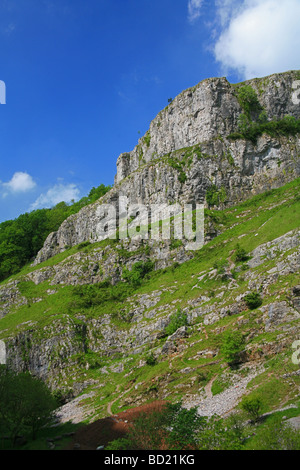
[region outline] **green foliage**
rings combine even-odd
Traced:
[[[213,268],[216,269],[218,274],[224,274],[227,266],[228,266],[228,262],[227,260],[219,259],[213,263]]]
[[[73,296],[74,298],[70,304],[70,308],[83,308],[88,309],[96,306],[101,305],[106,302],[121,302],[127,298],[130,293],[127,286],[121,283],[113,286],[110,284],[108,280],[106,280],[96,284],[90,284],[78,285],[73,288]]]
[[[300,119],[297,119],[292,116],[286,116],[279,120],[275,120],[267,121],[262,118],[256,122],[252,121],[249,117],[244,114],[242,114],[239,119],[238,128],[238,132],[233,133],[228,136],[233,140],[240,139],[250,140],[255,144],[258,137],[265,133],[272,137],[287,136],[294,136],[300,133]]]
[[[258,421],[259,417],[260,417],[262,408],[262,404],[261,400],[257,397],[249,397],[245,396],[242,400],[240,405],[243,411],[245,411],[249,416],[251,420],[255,422]]]
[[[179,328],[183,326],[187,326],[188,325],[188,321],[187,316],[184,312],[183,313],[179,307],[177,311],[177,312],[172,315],[171,315],[169,324],[165,327],[164,331],[165,335],[169,336],[173,334]]]
[[[152,352],[148,354],[146,358],[146,364],[152,366],[156,364],[157,362],[157,361],[153,353],[154,352]]]
[[[242,138],[256,143],[258,137],[265,133],[272,137],[296,135],[300,132],[300,120],[292,116],[286,116],[282,119],[268,121],[268,117],[266,112],[259,103],[256,93],[251,86],[247,85],[238,88],[238,100],[243,110],[238,120],[238,131],[228,136],[233,140]]]
[[[251,113],[256,112],[262,109],[262,107],[259,102],[257,95],[254,89],[249,85],[244,85],[238,89],[237,96],[238,94],[238,100],[241,106],[245,112],[248,117]]]
[[[197,434],[203,429],[205,422],[205,418],[199,416],[197,407],[195,407],[188,410],[182,407],[181,403],[177,403],[168,406],[166,413],[170,431],[167,436],[168,448],[174,450],[197,449]]]
[[[146,262],[141,261],[136,263],[133,265],[131,270],[124,268],[122,276],[124,280],[125,280],[131,285],[135,288],[141,285],[142,281],[145,277],[146,275],[152,271],[154,267],[154,263],[150,260]]]
[[[241,450],[243,445],[244,437],[244,431],[240,422],[235,417],[231,417],[226,423],[218,417],[213,416],[212,418],[206,420],[205,425],[197,437],[197,448],[200,450]]]
[[[255,309],[262,305],[262,300],[260,294],[257,292],[252,292],[246,295],[245,295],[244,299],[249,309]]]
[[[236,245],[235,254],[235,261],[237,262],[241,262],[246,261],[250,258],[249,257],[245,249],[243,248],[238,244]]]
[[[50,233],[57,231],[59,227],[65,219],[71,215],[76,213],[83,207],[94,202],[105,194],[111,187],[102,185],[97,188],[92,188],[88,196],[68,206],[65,202],[61,202],[51,209],[41,209],[20,215],[17,219],[4,222],[0,224],[0,282],[11,275],[17,273],[25,264],[29,263],[42,247],[45,240]]]
[[[186,174],[182,171],[181,171],[179,175],[178,179],[181,184],[184,184],[186,182],[187,178]]]
[[[33,377],[28,373],[24,373],[16,374],[10,371],[5,366],[0,366],[0,430],[3,437],[7,432],[10,437],[12,446],[15,446],[17,436],[21,433],[30,433],[32,439],[35,439],[39,430],[51,421],[52,417],[52,413],[57,406],[56,401],[46,386],[45,383],[38,379]]]
[[[270,419],[268,423],[257,430],[256,429],[256,433],[255,440],[251,447],[252,450],[268,450],[272,451],[285,450],[300,450],[300,429],[294,429],[288,424],[283,422],[279,416],[275,417]]]
[[[172,239],[171,243],[170,244],[170,250],[173,250],[178,248],[182,246],[183,244],[182,240],[178,239]]]
[[[181,161],[176,158],[173,156],[172,156],[167,159],[167,163],[173,168],[179,172],[178,180],[179,180],[181,184],[184,184],[186,182],[187,178],[187,176],[184,170],[185,167],[187,162],[187,158],[185,158]]]
[[[209,206],[209,207],[216,206],[217,206],[226,201],[227,196],[225,188],[221,187],[220,189],[214,184],[208,188],[208,189],[206,193],[206,200]]]
[[[149,132],[149,130],[144,137],[144,140],[148,148],[150,147],[151,136]]]
[[[221,353],[226,361],[230,364],[233,364],[239,360],[239,354],[243,351],[244,347],[244,339],[243,335],[239,332],[233,331],[229,331],[224,334],[222,345],[221,348]]]

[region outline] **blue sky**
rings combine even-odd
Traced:
[[[168,99],[208,77],[225,76],[233,83],[249,78],[300,68],[300,47],[298,25],[300,14],[300,0],[39,0],[0,0],[0,80],[5,84],[6,104],[0,106],[0,222],[14,218],[24,212],[43,207],[50,207],[61,200],[70,201],[87,195],[91,188],[102,184],[113,184],[117,159],[120,153],[132,150],[158,112],[167,105]]]

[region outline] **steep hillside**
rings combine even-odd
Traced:
[[[298,365],[292,362],[293,342],[299,338],[299,201],[299,179],[284,187],[255,197],[244,203],[223,211],[210,211],[209,216],[215,220],[222,232],[195,254],[193,258],[180,264],[176,261],[182,247],[172,249],[173,264],[169,267],[150,271],[135,282],[124,275],[125,267],[144,259],[144,266],[152,255],[141,245],[134,251],[127,251],[125,246],[115,240],[74,247],[38,266],[28,268],[1,286],[2,306],[1,339],[6,344],[6,361],[9,366],[19,371],[27,369],[46,380],[53,389],[59,390],[62,396],[71,398],[83,391],[89,394],[90,413],[94,417],[106,416],[110,403],[115,411],[153,399],[183,400],[186,405],[199,404],[206,398],[207,386],[213,378],[213,393],[220,394],[240,383],[251,388],[239,388],[227,405],[222,399],[220,412],[225,412],[235,405],[241,394],[254,389],[264,398],[265,412],[292,401],[298,396]],[[231,369],[221,348],[227,331],[243,333],[244,340],[238,360],[239,367]],[[118,265],[122,282],[111,283],[103,280],[99,270],[106,271],[112,265]],[[250,304],[246,296],[253,292],[258,303]],[[211,413],[210,402],[203,401],[204,411]],[[172,327],[174,315],[179,322]]]
[[[299,341],[300,295],[300,223],[299,108],[291,100],[292,84],[299,73],[290,72],[231,86],[225,79],[209,79],[178,96],[151,124],[149,132],[131,153],[119,156],[115,186],[103,197],[65,220],[57,232],[50,234],[34,262],[0,284],[0,362],[18,372],[27,370],[44,380],[68,407],[61,410],[61,420],[92,421],[153,401],[181,401],[186,408],[197,407],[201,416],[223,416],[237,408],[243,395],[256,396],[262,401],[262,413],[299,404],[299,364],[295,341]],[[110,204],[117,208],[119,196],[127,197],[130,204],[139,203],[150,204],[201,203],[205,206],[205,244],[200,250],[188,250],[185,239],[108,238],[109,232],[99,237],[100,208]],[[138,214],[132,212],[131,223],[135,224]]]

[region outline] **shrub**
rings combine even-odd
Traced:
[[[227,196],[225,188],[221,187],[220,189],[214,184],[209,187],[206,193],[206,200],[210,208],[212,206],[217,206],[221,203],[225,202]]]
[[[224,274],[227,266],[228,266],[228,261],[226,260],[218,260],[213,263],[213,268],[216,269],[218,274]]]
[[[256,93],[254,89],[249,85],[241,86],[238,90],[238,100],[241,106],[247,115],[250,116],[250,113],[262,110],[262,106],[260,104]]]
[[[83,248],[87,247],[91,245],[91,242],[89,241],[83,241],[85,242],[81,242],[77,247],[79,250]]]
[[[230,134],[229,137],[231,140],[242,139],[249,140],[255,144],[258,137],[265,133],[272,137],[296,135],[300,132],[300,119],[297,119],[292,116],[286,116],[280,120],[276,120],[266,121],[262,113],[259,117],[257,122],[252,121],[246,114],[242,113],[239,118],[238,123],[238,131]]]
[[[157,361],[153,353],[154,352],[152,352],[148,354],[146,358],[146,364],[152,366],[156,364],[157,362]]]
[[[149,132],[144,136],[144,140],[148,148],[150,147],[151,136]]]
[[[249,257],[245,249],[243,248],[238,244],[236,246],[235,259],[237,262],[244,261],[248,260]]]
[[[228,364],[233,364],[238,362],[239,357],[244,348],[244,338],[242,334],[238,332],[228,332],[224,335],[223,342],[221,348],[221,352]]]
[[[242,400],[241,404],[241,408],[247,413],[252,421],[257,422],[261,414],[262,404],[261,400],[257,397],[249,397],[245,396]]]
[[[152,271],[154,267],[154,263],[150,260],[146,262],[141,261],[136,263],[135,263],[130,271],[126,268],[125,267],[122,275],[123,279],[127,281],[128,283],[134,287],[138,287],[141,283],[145,276]]]
[[[259,293],[255,292],[253,292],[248,294],[244,297],[244,299],[245,301],[248,307],[248,308],[252,310],[258,308],[261,304],[262,306],[262,300]]]
[[[179,307],[177,311],[175,314],[171,315],[169,324],[166,326],[164,331],[167,336],[169,336],[173,334],[179,328],[183,326],[187,326],[188,324],[187,316],[186,314],[182,312],[180,308]]]
[[[187,177],[184,171],[181,171],[179,175],[178,179],[181,184],[184,184],[186,182],[187,178]]]
[[[180,403],[176,404],[170,404],[168,403],[161,408],[157,407],[157,409],[139,414],[130,427],[127,437],[120,440],[112,442],[105,448],[109,450],[161,450],[170,449],[172,450],[197,449],[197,435],[203,428],[205,422],[205,418],[199,416],[197,408],[193,408],[189,410],[183,408]]]

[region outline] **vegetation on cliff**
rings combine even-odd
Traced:
[[[40,209],[20,215],[17,219],[3,222],[0,225],[0,281],[19,271],[23,266],[34,258],[37,253],[42,247],[45,240],[50,233],[55,232],[66,218],[73,214],[77,213],[85,206],[94,202],[105,194],[111,188],[102,184],[96,188],[92,188],[87,197],[83,197],[79,201],[68,204],[61,202],[51,209]]]

